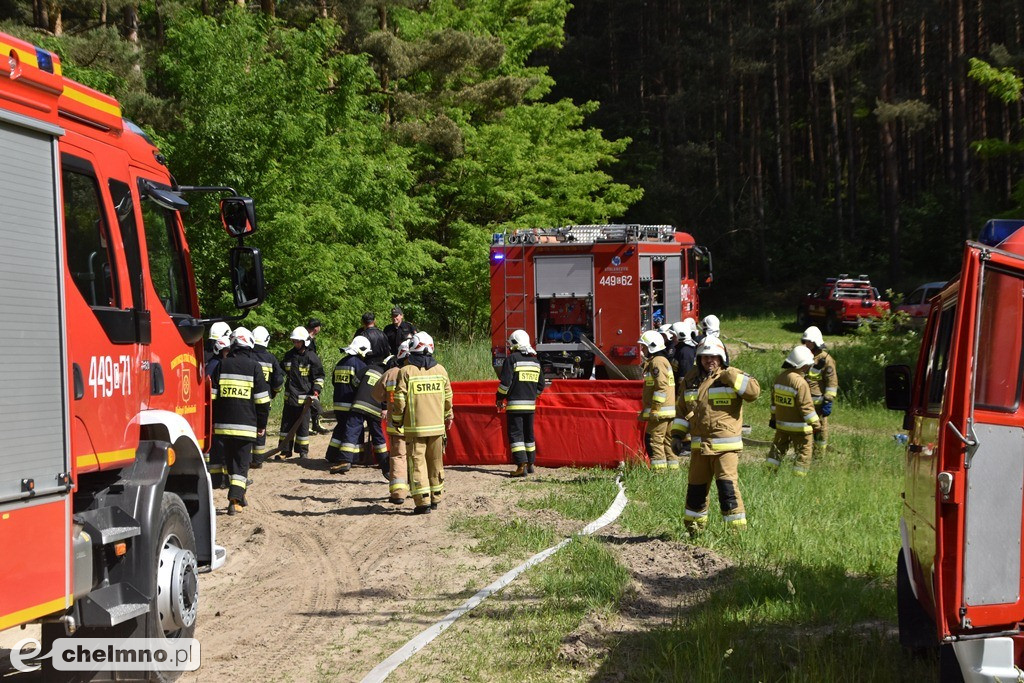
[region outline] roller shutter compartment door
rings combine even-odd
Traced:
[[[541,297],[573,297],[580,298],[593,296],[593,260],[591,255],[572,256],[544,256],[535,258],[536,286],[536,296]]]
[[[0,502],[25,497],[22,480],[33,480],[37,496],[58,489],[58,474],[69,472],[66,462],[66,427],[64,375],[65,359],[60,321],[62,317],[60,237],[58,227],[55,145],[53,135],[13,123],[19,118],[10,114],[0,117],[0,158],[4,158],[4,180],[0,185],[0,376],[3,380],[0,395]]]

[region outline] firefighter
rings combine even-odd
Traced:
[[[394,412],[394,394],[399,372],[408,362],[411,337],[400,343],[394,361],[386,370],[378,383],[373,388],[371,395],[374,400],[386,403],[386,412],[385,417],[389,439],[389,501],[397,505],[402,505],[410,492],[407,455],[407,447],[402,428],[395,426],[389,418]]]
[[[300,326],[293,329],[290,338],[294,346],[285,355],[281,363],[285,376],[285,400],[279,437],[279,450],[278,459],[291,457],[293,449],[301,457],[308,455],[309,443],[309,411],[305,403],[319,397],[324,385],[324,372],[321,360],[316,353],[307,347],[309,335],[305,328]],[[288,440],[288,433],[297,425],[294,440]]]
[[[813,402],[810,388],[805,377],[814,360],[814,354],[802,344],[793,348],[782,365],[783,371],[775,378],[772,391],[771,417],[769,426],[777,430],[766,461],[773,468],[779,467],[791,444],[796,455],[793,471],[796,476],[806,476],[809,471],[813,452],[812,435],[820,429],[820,422]]]
[[[760,387],[756,379],[733,367],[726,367],[726,350],[718,337],[708,337],[697,349],[698,362],[684,379],[684,391],[677,404],[673,432],[681,437],[688,433],[692,443],[684,521],[689,533],[694,534],[706,527],[710,483],[715,480],[720,508],[725,522],[729,527],[740,528],[746,525],[745,511],[738,483],[737,464],[742,446],[742,403],[756,400],[760,393]]]
[[[643,366],[644,385],[642,399],[642,410],[638,419],[647,423],[645,434],[645,445],[653,469],[658,471],[679,469],[679,458],[671,446],[670,426],[675,415],[676,396],[675,380],[663,334],[652,330],[643,333],[638,342],[646,359]]]
[[[223,452],[220,444],[215,438],[211,443],[209,453],[204,456],[211,479],[212,488],[227,488],[227,470]],[[206,374],[212,377],[216,374],[221,362],[229,354],[231,339],[229,330],[228,334],[211,339],[211,351],[213,355],[209,358],[206,364]]]
[[[204,364],[207,368],[212,358],[220,356],[219,352],[215,351],[214,346],[216,340],[227,336],[230,340],[231,329],[227,322],[219,321],[212,324],[209,333],[205,346],[204,360]]]
[[[261,366],[265,378],[270,388],[270,396],[272,401],[283,388],[284,384],[284,374],[280,364],[274,355],[269,352],[268,347],[270,336],[269,331],[264,326],[258,326],[252,331],[252,335],[254,343],[253,356]],[[272,449],[266,445],[266,432],[259,435],[253,449],[251,469],[259,469]]]
[[[401,369],[396,380],[394,406],[390,419],[395,426],[404,429],[411,470],[411,491],[415,503],[414,514],[425,514],[436,508],[444,492],[443,456],[445,435],[453,421],[452,389],[447,370],[433,359],[434,344],[430,335],[420,331],[411,339],[409,363]]]
[[[714,315],[708,315],[700,322],[701,336],[697,338],[698,345],[708,338],[711,337],[721,340],[721,336],[720,321],[718,317]],[[725,349],[725,367],[729,366],[729,358],[727,349]],[[723,341],[723,349],[725,348]]]
[[[228,490],[228,514],[237,514],[246,504],[245,497],[253,445],[261,434],[265,434],[271,399],[269,386],[265,379],[263,369],[253,353],[254,342],[252,332],[240,326],[232,332],[233,352],[222,361],[212,377],[213,419],[214,441],[220,443],[220,450],[226,463],[230,484]]]
[[[665,323],[658,328],[658,332],[665,338],[666,350],[666,357],[671,361],[674,356],[677,337],[670,323]]]
[[[693,366],[696,357],[697,337],[697,328],[695,320],[690,317],[682,321],[674,323],[672,327],[677,339],[674,355],[672,359],[673,370],[678,383],[682,380]]]
[[[807,380],[820,422],[820,429],[814,435],[814,449],[820,456],[826,452],[828,443],[828,417],[832,414],[833,405],[838,393],[838,377],[835,361],[828,352],[820,330],[815,326],[810,326],[805,330],[801,341],[814,355],[814,361],[807,374]]]
[[[205,364],[206,375],[212,375],[220,361],[228,355],[231,345],[231,332],[226,323],[215,323],[211,330],[211,334],[208,341],[209,345],[209,349]],[[219,336],[214,336],[214,332],[220,332],[224,330]],[[223,328],[217,327],[223,324]]]
[[[318,397],[311,402],[310,411],[310,428],[312,432],[319,434],[326,434],[331,432],[321,425],[322,407]],[[314,317],[309,319],[306,329],[309,334],[308,347],[319,356],[316,338],[320,331],[322,324],[320,320]]]
[[[355,377],[355,391],[345,425],[344,436],[340,449],[342,461],[330,469],[332,473],[343,474],[349,471],[354,460],[361,451],[365,429],[369,430],[372,446],[377,464],[388,479],[388,450],[381,423],[383,406],[381,402],[372,398],[373,389],[380,381],[390,356],[385,359],[370,358],[361,371]],[[365,357],[371,352],[370,343],[366,338],[358,337],[353,340],[352,348],[362,352]]]
[[[360,380],[366,368],[365,356],[370,350],[369,341],[364,337],[357,335],[347,347],[341,349],[343,355],[336,365],[333,372],[333,406],[336,422],[325,457],[328,462],[334,465],[351,463],[351,458],[346,459],[342,454],[342,449],[345,439],[348,418]],[[344,467],[345,472],[351,467]]]
[[[534,472],[536,449],[534,431],[536,401],[547,385],[537,358],[536,352],[530,344],[529,335],[519,328],[512,333],[508,341],[510,353],[503,364],[495,401],[498,410],[507,409],[507,428],[511,454],[516,466],[510,477],[522,477]]]

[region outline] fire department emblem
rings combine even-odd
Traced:
[[[196,411],[195,405],[188,405],[194,402],[191,393],[191,387],[193,380],[192,376],[197,368],[197,361],[193,354],[181,354],[172,360],[171,367],[178,377],[180,389],[179,394],[179,405],[176,410],[179,414],[188,414]]]
[[[621,265],[621,258],[617,255],[613,257],[611,262],[613,266],[617,266]]]

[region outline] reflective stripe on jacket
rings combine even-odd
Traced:
[[[683,416],[683,422],[675,421],[672,427],[673,433],[691,433],[694,446],[707,442],[714,451],[733,451],[742,449],[742,402],[756,400],[760,393],[760,386],[756,379],[734,367],[729,367],[704,375],[702,367],[695,366],[684,379],[684,392],[677,406],[677,415]]]
[[[775,420],[777,430],[794,433],[810,433],[819,419],[815,410],[808,383],[801,372],[795,369],[787,368],[775,378],[772,390],[772,399],[771,412]]]

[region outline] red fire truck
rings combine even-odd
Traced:
[[[900,529],[902,544],[897,563],[897,593],[900,642],[918,652],[938,651],[941,680],[1016,681],[1024,667],[1024,573],[1022,536],[1024,513],[1024,352],[1024,239],[1023,220],[998,226],[994,221],[983,231],[981,241],[966,243],[960,275],[933,298],[914,375],[906,365],[886,368],[886,401],[889,408],[905,411],[904,428],[909,431]]]
[[[122,118],[117,100],[63,77],[59,57],[0,32],[0,157],[5,171],[0,193],[0,333],[4,343],[0,372],[4,379],[0,416],[0,630],[41,620],[44,642],[73,633],[85,637],[191,637],[198,607],[198,575],[224,563],[226,551],[217,545],[212,490],[202,454],[209,449],[212,428],[210,392],[203,360],[203,326],[191,263],[180,211],[188,206],[157,149],[140,129]],[[227,188],[188,188],[222,192],[221,211],[225,229],[239,243],[229,251],[235,305],[246,310],[263,299],[263,277],[259,251],[241,245],[241,238],[255,229],[253,202]]]
[[[695,244],[693,236],[667,225],[578,225],[551,229],[532,229],[494,235],[490,251],[492,362],[499,369],[508,352],[507,341],[512,331],[523,328],[534,341],[547,375],[571,378],[589,378],[593,370],[601,378],[609,378],[608,360],[630,378],[639,378],[641,359],[637,341],[643,330],[688,318],[699,319],[698,290],[712,283],[710,251]]]

